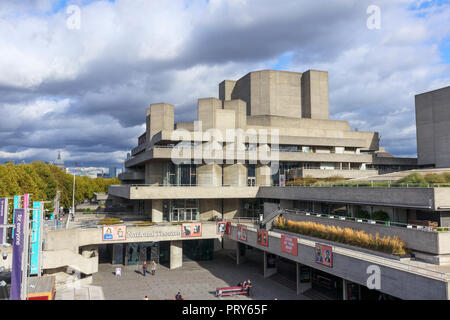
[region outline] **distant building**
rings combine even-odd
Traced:
[[[117,175],[117,168],[115,167],[110,167],[109,169],[109,173],[108,177],[111,178],[115,178]]]
[[[54,163],[54,165],[61,169],[65,171],[65,167],[64,162],[61,157],[61,153],[59,150],[57,159]]]

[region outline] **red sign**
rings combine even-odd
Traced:
[[[202,224],[200,223],[183,223],[181,226],[181,236],[184,237],[201,237],[202,233]]]
[[[247,241],[247,230],[246,226],[240,225],[238,225],[237,228],[237,238],[238,240]]]
[[[264,230],[257,229],[257,243],[263,246],[268,246],[269,240],[268,235],[268,231]]]
[[[315,261],[320,264],[327,265],[325,266],[331,267],[333,266],[332,249],[333,248],[329,246],[316,243],[315,248]]]
[[[230,235],[231,233],[231,222],[226,222],[226,226],[225,233],[226,234]]]
[[[298,254],[298,247],[297,238],[283,235],[281,237],[281,250],[284,252],[297,256]]]

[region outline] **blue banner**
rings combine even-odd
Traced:
[[[21,196],[17,195],[19,196],[14,196],[14,200],[13,213],[13,224],[15,224],[15,210],[20,208],[20,200]],[[14,238],[14,229],[13,227],[12,234],[12,238]]]
[[[15,234],[13,240],[13,247],[12,266],[11,279],[10,300],[20,300],[21,287],[22,279],[22,261],[24,240],[25,214],[26,209],[15,209],[15,228],[14,226]]]
[[[41,202],[37,201],[33,201],[33,208],[32,231],[31,252],[30,265],[31,263],[30,270],[30,275],[37,275],[38,273],[39,256],[40,250],[39,246],[40,226],[41,206]]]

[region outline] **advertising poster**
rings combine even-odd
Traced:
[[[33,202],[32,225],[32,237],[31,246],[30,269],[30,275],[38,275],[39,255],[39,246],[40,226],[41,206],[41,202]]]
[[[105,241],[109,241],[126,240],[126,226],[124,225],[116,225],[112,226],[103,226],[102,240]]]
[[[8,199],[6,198],[0,198],[0,224],[6,224],[8,223],[7,219],[8,213]],[[6,230],[8,229],[0,228],[0,244],[5,243],[6,243]]]
[[[238,240],[247,241],[247,230],[246,226],[240,225],[238,225],[237,228],[237,238]]]
[[[201,223],[183,223],[181,226],[181,236],[184,237],[201,237],[202,233],[202,227]]]
[[[284,252],[297,256],[298,254],[298,247],[297,238],[283,235],[281,237],[281,250]]]
[[[25,213],[26,209],[15,209],[15,225],[14,229],[15,231],[13,241],[13,247],[12,266],[11,277],[10,300],[20,300],[22,277],[22,262],[24,241]]]
[[[227,222],[226,225],[225,233],[229,235],[231,234],[231,222]]]
[[[269,240],[268,235],[268,231],[264,230],[257,229],[257,243],[263,246],[268,246]]]
[[[218,222],[217,225],[217,234],[223,235],[225,232],[226,227],[226,223],[224,222]]]
[[[325,245],[317,243],[316,242],[315,249],[315,260],[317,263],[325,265],[329,267],[332,267],[333,260],[332,257],[332,247]]]
[[[19,209],[20,207],[20,202],[21,196],[17,195],[18,196],[14,196],[13,205],[13,224],[15,224],[15,209]],[[12,234],[13,239],[14,237],[14,229],[13,227]]]

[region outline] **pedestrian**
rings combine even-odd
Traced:
[[[146,276],[147,268],[147,262],[145,261],[144,260],[142,268],[143,271],[143,275]]]
[[[250,289],[252,286],[250,279],[249,281],[248,279],[246,284],[247,288],[247,296],[250,296]]]
[[[156,264],[154,260],[153,260],[151,264],[151,271],[152,275],[155,275],[156,269]]]
[[[149,296],[144,296],[143,300],[149,300],[148,297]]]

